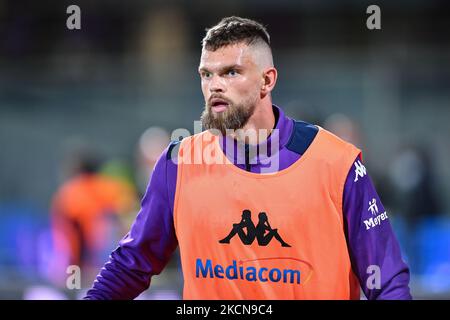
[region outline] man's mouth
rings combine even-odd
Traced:
[[[226,100],[219,98],[212,98],[210,102],[211,109],[215,112],[222,112],[226,110],[229,106],[229,104]]]

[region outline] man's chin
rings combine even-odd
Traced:
[[[204,128],[209,130],[214,133],[212,134],[224,136],[241,128],[247,122],[248,118],[244,120],[245,113],[241,111],[233,105],[229,105],[225,106],[209,106],[204,111],[201,118]]]
[[[221,131],[220,129],[215,128],[211,128],[207,130],[213,135],[216,136],[225,136],[226,133]]]

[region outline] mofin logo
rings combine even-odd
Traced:
[[[197,257],[196,264],[196,278],[212,278],[234,280],[243,280],[253,282],[280,282],[290,284],[300,284],[309,280],[312,274],[312,269],[311,265],[301,260],[293,258],[270,258],[240,261],[233,260],[231,264],[226,266],[219,264],[214,265],[212,259],[207,259],[204,261]],[[282,269],[277,267],[266,267],[256,266],[244,266],[244,264],[264,260],[279,260],[284,259],[293,260],[297,262],[306,264],[310,271],[305,279],[301,281],[302,273],[300,269],[292,268],[286,268]]]

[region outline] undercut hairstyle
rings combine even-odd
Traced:
[[[209,29],[206,29],[206,36],[203,38],[202,43],[203,48],[209,51],[215,51],[220,48],[230,45],[241,43],[246,43],[248,46],[259,43],[265,43],[270,49],[270,37],[266,29],[262,24],[250,19],[233,16],[224,18],[217,24]]]

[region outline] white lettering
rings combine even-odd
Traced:
[[[366,220],[363,221],[366,227],[366,230],[370,230],[369,229],[379,225],[381,224],[381,221],[388,219],[388,214],[387,216],[386,210],[385,212],[373,218],[371,217],[370,219]]]
[[[66,25],[69,30],[73,30],[75,29],[80,30],[81,28],[81,10],[79,6],[75,5],[71,5],[67,7],[66,12],[68,14],[72,14],[67,18],[66,23]]]
[[[366,25],[369,30],[373,30],[376,29],[380,30],[381,28],[381,10],[379,6],[375,5],[371,5],[367,8],[366,13],[371,14],[367,19],[366,21]]]
[[[205,317],[207,317],[209,313],[211,307],[194,307],[186,306],[184,303],[182,307],[181,306],[177,307],[176,315],[202,315]]]
[[[381,289],[381,274],[380,267],[376,265],[369,265],[367,269],[367,273],[371,275],[367,278],[366,285],[368,289]]]
[[[69,265],[66,270],[66,273],[70,275],[67,279],[66,281],[66,285],[67,289],[71,290],[76,289],[81,289],[81,270],[79,266],[75,265]]]

